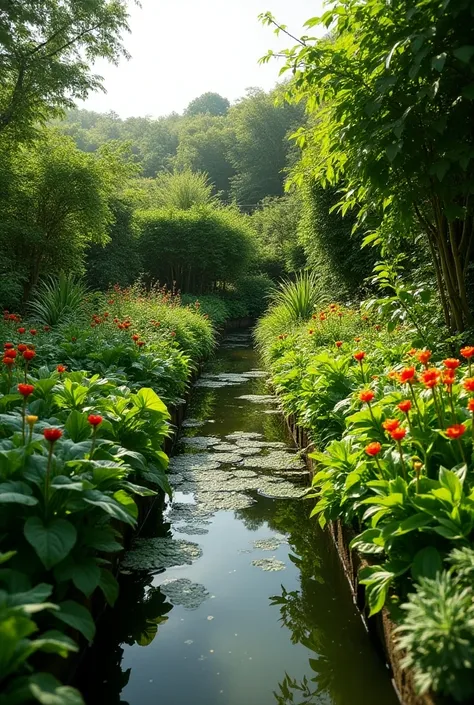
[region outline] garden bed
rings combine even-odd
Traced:
[[[411,673],[401,667],[403,652],[395,650],[394,641],[394,634],[395,624],[391,619],[386,608],[376,615],[369,617],[365,599],[365,590],[358,580],[359,568],[368,564],[357,551],[349,548],[351,540],[356,536],[356,532],[338,520],[327,525],[327,530],[332,538],[351,590],[354,602],[367,629],[377,648],[386,662],[391,672],[393,684],[402,705],[440,705],[443,701],[431,694],[417,695]],[[304,451],[304,455],[307,466],[312,476],[314,472],[313,461],[307,454],[311,447],[311,442],[305,429],[297,425],[293,416],[286,419],[289,430],[297,446]]]

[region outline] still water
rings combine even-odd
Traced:
[[[178,455],[171,478],[175,485],[174,506],[151,513],[141,534],[142,538],[165,537],[192,543],[197,553],[188,564],[161,569],[154,565],[148,570],[125,569],[121,576],[121,596],[115,609],[107,612],[101,622],[98,637],[77,678],[88,705],[158,705],[396,705],[398,701],[391,686],[389,674],[373,648],[354,607],[334,547],[309,514],[309,500],[280,497],[291,485],[298,495],[306,479],[294,450],[280,447],[290,442],[274,402],[259,395],[269,395],[263,378],[258,375],[259,360],[246,334],[230,335],[195,388],[188,413],[189,425],[182,431],[189,440],[180,445],[184,454],[196,453],[201,466],[194,470]],[[229,476],[228,493],[216,492],[216,480]],[[191,586],[182,595],[169,588]],[[185,505],[197,499],[189,516]]]

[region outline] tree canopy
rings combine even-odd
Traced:
[[[209,114],[213,116],[218,116],[225,115],[231,105],[227,98],[222,97],[220,94],[212,92],[207,92],[192,100],[188,105],[185,111],[185,115],[194,116],[201,114]]]

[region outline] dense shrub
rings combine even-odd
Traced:
[[[210,291],[218,285],[236,281],[244,271],[250,260],[252,253],[252,237],[250,228],[246,217],[231,209],[217,209],[206,206],[192,208],[186,211],[167,209],[143,211],[136,214],[136,223],[139,234],[139,245],[146,276],[150,279],[175,285],[184,292],[203,293]]]
[[[299,226],[299,239],[306,254],[308,265],[316,272],[322,286],[329,296],[339,300],[351,299],[362,291],[364,279],[370,275],[375,259],[373,251],[361,249],[360,239],[351,233],[356,218],[347,214],[344,218],[338,210],[331,210],[340,200],[340,195],[335,188],[322,188],[319,184],[308,185],[303,189],[303,203],[302,216]]]
[[[132,224],[133,211],[131,205],[125,201],[114,198],[110,205],[114,220],[109,229],[109,241],[105,244],[91,244],[87,250],[85,267],[87,281],[91,287],[105,289],[114,284],[122,286],[129,286],[137,279],[142,269],[141,260],[138,250],[138,242],[135,229]]]

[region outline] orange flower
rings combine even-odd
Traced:
[[[398,404],[397,405],[398,409],[404,413],[408,413],[410,411],[411,407],[411,401],[409,400],[404,400]]]
[[[452,386],[455,382],[455,370],[452,369],[448,369],[443,372],[442,379],[443,383],[448,387]]]
[[[474,398],[470,398],[468,402],[468,407],[467,405],[468,410],[474,413]]]
[[[63,374],[67,370],[67,366],[60,364],[58,364],[56,368],[56,369],[59,374]]]
[[[343,342],[341,341],[336,341],[335,344],[337,348],[340,348],[343,344]]]
[[[366,354],[364,351],[358,351],[354,354],[354,358],[358,361],[360,362],[365,358]]]
[[[373,391],[369,389],[360,392],[359,397],[360,401],[369,403],[373,400],[375,395]]]
[[[421,350],[423,351],[419,351],[416,355],[417,358],[421,363],[426,365],[430,359],[433,353],[429,350]]]
[[[461,347],[460,353],[462,356],[468,359],[474,356],[474,346],[466,346],[462,348]]]
[[[388,419],[382,423],[382,427],[388,432],[390,432],[390,433],[396,429],[400,426],[400,421],[397,419]]]
[[[390,432],[390,434],[393,440],[398,441],[396,442],[403,440],[403,439],[406,435],[406,429],[405,429],[401,427],[397,427]]]
[[[327,320],[325,319],[327,318],[325,313],[321,313],[319,317],[321,321]]]
[[[415,377],[415,373],[416,373],[415,367],[406,367],[398,374],[398,378],[401,383],[409,383],[413,381]]]
[[[360,342],[361,340],[361,338],[359,337],[355,337],[354,340],[356,342]]]
[[[407,354],[412,357],[416,355],[417,351],[417,349],[415,348],[411,348],[408,352]]]
[[[399,375],[396,370],[392,370],[387,373],[387,377],[390,379],[398,379]]]
[[[451,439],[457,439],[461,437],[465,432],[467,428],[461,422],[460,424],[456,424],[446,429],[446,435]]]
[[[441,372],[435,368],[430,368],[421,373],[421,380],[427,388],[434,388],[439,382],[441,376]]]
[[[366,446],[365,450],[366,454],[372,457],[374,457],[380,453],[382,449],[381,443],[377,442],[371,442]]]
[[[138,334],[134,334],[131,336],[133,341],[137,342],[139,340],[140,336]]]
[[[450,370],[454,370],[458,368],[461,364],[459,360],[455,358],[448,358],[443,361],[444,366],[448,369]]]
[[[474,392],[474,377],[470,377],[472,378],[466,378],[464,381],[464,387],[467,391]]]

